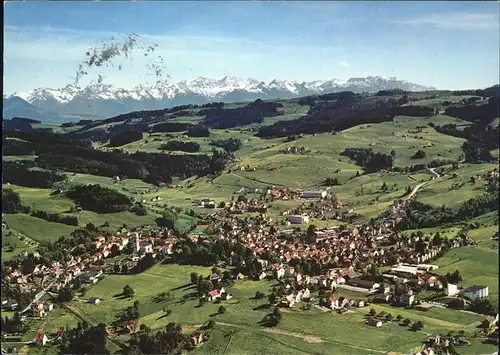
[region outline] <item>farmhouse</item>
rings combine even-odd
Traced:
[[[210,301],[210,302],[221,298],[222,294],[226,293],[224,288],[219,288],[221,289],[215,289],[211,291],[208,292],[207,297],[208,301]]]
[[[91,298],[89,298],[88,301],[89,304],[99,304],[101,300],[99,298],[93,297]]]
[[[463,290],[463,295],[468,298],[472,299],[479,298],[483,298],[488,296],[489,292],[489,287],[487,286],[478,285],[474,285]]]
[[[375,319],[370,319],[365,323],[368,325],[378,327],[380,327],[384,324],[380,321]]]

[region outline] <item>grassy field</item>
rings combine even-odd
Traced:
[[[431,181],[419,191],[419,200],[424,203],[440,208],[443,204],[448,207],[455,207],[474,197],[481,195],[486,191],[482,181],[481,180],[473,184],[470,180],[471,176],[485,173],[499,167],[494,164],[468,164],[460,166],[456,171],[458,177],[446,176],[442,178]],[[436,195],[439,195],[440,199],[436,199]]]
[[[2,160],[6,162],[17,161],[34,160],[38,157],[35,155],[19,155],[17,156],[4,156],[3,155]]]
[[[50,222],[24,214],[14,214],[10,215],[4,215],[3,219],[3,223],[6,223],[9,228],[19,232],[38,242],[45,241],[49,241],[53,242],[62,236],[69,236],[69,234],[75,230],[75,226],[70,226],[63,224]]]

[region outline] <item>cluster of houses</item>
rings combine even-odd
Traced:
[[[304,146],[300,147],[292,146],[294,147],[287,147],[279,150],[278,152],[281,154],[305,154],[309,152],[310,152],[310,150]]]
[[[228,300],[232,298],[232,294],[226,291],[222,285],[221,282],[222,280],[220,275],[214,272],[205,278],[212,283],[213,289],[209,291],[206,295],[204,295],[205,299],[210,302],[213,302],[217,300]]]

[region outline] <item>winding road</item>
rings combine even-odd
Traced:
[[[426,184],[426,182],[422,183],[421,183],[415,186],[412,191],[407,197],[407,199],[410,199],[414,194],[418,192],[418,191],[422,186]]]

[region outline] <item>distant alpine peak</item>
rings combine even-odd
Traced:
[[[212,100],[216,100],[232,93],[242,93],[246,92],[253,95],[259,95],[263,98],[281,97],[282,98],[302,96],[344,90],[349,90],[357,92],[365,91],[370,92],[387,89],[401,89],[411,91],[427,90],[432,88],[423,86],[402,80],[395,77],[370,76],[364,77],[353,77],[346,81],[335,78],[303,82],[276,79],[266,82],[252,78],[244,78],[232,76],[226,76],[219,78],[199,77],[180,81],[176,83],[163,83],[152,85],[138,85],[132,88],[121,88],[108,84],[94,84],[84,87],[69,85],[59,89],[47,88],[39,88],[26,92],[14,93],[8,97],[17,96],[34,105],[43,105],[49,102],[53,105],[66,104],[75,99],[82,100],[88,99],[93,100],[152,100],[173,99],[179,96],[197,95]]]

